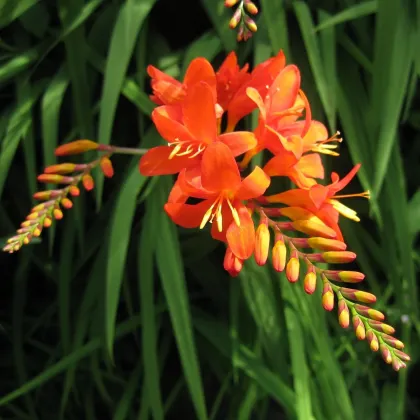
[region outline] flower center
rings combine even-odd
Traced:
[[[192,141],[184,141],[177,138],[172,142],[168,143],[168,145],[173,147],[173,149],[169,156],[169,159],[173,159],[176,156],[180,157],[181,156],[187,156],[190,158],[195,158],[206,149],[206,144]]]
[[[223,232],[223,220],[222,211],[223,203],[226,202],[231,210],[233,218],[236,224],[240,227],[240,221],[238,213],[235,207],[233,206],[231,201],[233,197],[229,197],[231,196],[225,192],[219,193],[219,195],[210,207],[206,212],[202,220],[200,225],[200,229],[203,229],[208,222],[213,224],[213,220],[216,219],[217,227],[219,232]]]

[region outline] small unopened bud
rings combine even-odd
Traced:
[[[99,144],[90,140],[78,140],[59,146],[55,151],[55,155],[58,156],[70,155],[83,153],[90,150],[95,150],[99,148]]]
[[[250,0],[245,0],[244,3],[246,11],[252,15],[254,15],[258,14],[258,9],[254,3]]]
[[[257,30],[257,26],[254,20],[246,16],[244,20],[246,26],[250,31],[255,33]]]
[[[61,163],[63,164],[52,165],[45,168],[44,173],[51,174],[66,174],[70,173],[74,171],[76,167],[76,164],[70,163]]]
[[[308,243],[311,248],[316,249],[328,251],[342,251],[346,250],[347,246],[345,243],[338,240],[330,239],[319,237],[311,237],[313,238],[308,238]]]
[[[329,251],[322,253],[322,257],[325,262],[333,264],[338,263],[348,263],[354,261],[356,258],[356,254],[352,252],[348,251]]]
[[[286,269],[286,276],[289,282],[294,283],[298,281],[299,277],[300,266],[298,254],[296,250],[291,251],[291,256],[287,264]]]
[[[338,303],[338,315],[339,323],[342,328],[348,328],[350,324],[350,314],[348,306],[344,299],[340,299]]]
[[[366,338],[369,343],[370,349],[375,352],[378,351],[379,347],[379,342],[377,337],[374,333],[373,330],[368,330],[366,334]]]
[[[392,356],[390,351],[386,344],[381,343],[380,345],[380,349],[382,356],[383,359],[387,364],[391,364],[392,362]]]
[[[381,337],[386,343],[395,348],[398,349],[402,350],[404,347],[404,343],[397,339],[396,338],[384,333],[382,333]]]
[[[52,224],[52,219],[49,217],[45,217],[44,221],[43,222],[43,227],[47,228],[51,226]]]
[[[361,302],[364,303],[375,303],[376,301],[376,296],[371,293],[355,289],[345,288],[340,288],[340,291],[343,296],[348,299]]]
[[[42,174],[37,177],[38,181],[47,183],[64,184],[69,184],[73,182],[75,178],[56,174]]]
[[[61,204],[64,208],[69,209],[73,207],[73,204],[71,200],[65,197],[61,200]]]
[[[232,276],[230,277],[234,277],[238,276],[243,267],[243,261],[234,255],[231,249],[228,247],[226,250],[224,261],[224,269]]]
[[[304,283],[304,289],[307,294],[312,294],[314,293],[316,289],[317,277],[315,271],[310,270],[309,272],[309,269],[306,275],[305,274]]]
[[[242,14],[242,12],[240,8],[238,8],[235,12],[229,23],[229,25],[231,29],[235,29],[238,25],[241,20]]]
[[[94,187],[94,181],[91,175],[89,174],[85,174],[82,178],[82,182],[85,189],[88,191],[92,190]]]
[[[391,326],[387,324],[383,323],[379,321],[369,319],[367,322],[372,328],[378,331],[383,332],[387,334],[393,334],[395,333],[395,329]]]
[[[69,192],[71,196],[75,197],[80,195],[80,190],[77,186],[73,185],[69,187]]]
[[[100,166],[102,171],[106,177],[110,178],[114,175],[114,171],[113,166],[111,161],[108,157],[104,156],[100,161]]]
[[[235,5],[240,1],[238,0],[225,0],[224,6],[229,8],[234,6]]]
[[[281,235],[277,235],[279,236],[276,236],[276,240],[274,246],[272,250],[272,261],[273,267],[277,272],[281,272],[285,269],[286,263],[287,251],[286,246]]]
[[[37,200],[48,200],[51,196],[51,191],[41,191],[33,194],[33,198]]]
[[[356,315],[352,317],[353,325],[356,337],[360,340],[364,340],[366,336],[366,331],[363,323],[360,317]]]
[[[403,352],[397,349],[394,349],[394,354],[402,360],[406,362],[410,361],[411,360],[410,356]]]
[[[354,307],[356,311],[360,314],[364,316],[378,321],[382,321],[385,319],[385,315],[381,312],[377,310],[370,308],[370,307],[358,304],[355,304]]]
[[[324,270],[324,273],[327,278],[331,280],[342,282],[351,283],[358,283],[364,280],[365,276],[364,274],[359,272],[354,271],[350,271],[328,270]]]
[[[266,220],[262,220],[258,227],[256,231],[256,239],[255,243],[254,256],[257,264],[261,266],[265,264],[268,258],[269,251],[270,245],[270,232]]]
[[[324,282],[323,290],[322,295],[322,304],[324,309],[328,311],[332,311],[334,307],[334,294],[331,286],[329,282]]]
[[[63,213],[60,208],[55,208],[53,211],[54,218],[58,220],[62,219],[63,217]]]

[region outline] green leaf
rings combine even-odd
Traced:
[[[0,29],[8,25],[36,4],[40,0],[22,0],[12,1],[4,0],[0,6]]]
[[[155,226],[157,238],[157,265],[169,310],[182,365],[187,383],[197,415],[199,420],[207,419],[203,388],[192,329],[189,300],[184,277],[180,247],[174,225],[162,210]],[[162,178],[155,190],[158,194],[152,196],[156,201],[157,208],[162,208],[167,199],[169,187],[169,179]]]
[[[104,80],[99,118],[98,141],[103,144],[109,144],[112,136],[112,129],[118,102],[126,73],[131,59],[140,30],[144,22],[156,1],[157,0],[126,0],[120,11],[112,33],[111,41],[108,53],[104,76]],[[102,199],[103,185],[104,178],[101,175],[97,180],[96,195],[98,206],[99,207]]]
[[[330,28],[339,24],[358,19],[362,17],[370,15],[375,13],[378,7],[378,0],[372,0],[370,1],[365,1],[359,4],[356,4],[347,8],[340,12],[324,20],[321,24],[314,28],[316,32],[317,31],[321,31]]]

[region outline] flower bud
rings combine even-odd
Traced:
[[[312,294],[314,293],[316,289],[317,277],[315,271],[309,269],[304,279],[304,289],[307,294]]]
[[[90,140],[78,140],[59,146],[55,151],[55,156],[61,156],[77,154],[83,153],[90,150],[95,150],[99,148],[99,144]]]
[[[407,362],[411,360],[410,356],[403,352],[397,349],[394,349],[394,353],[397,357],[406,362]]]
[[[291,251],[291,256],[287,264],[286,269],[286,276],[289,282],[294,283],[298,281],[299,277],[299,273],[300,267],[299,258],[296,250]]]
[[[352,317],[353,325],[356,337],[360,340],[364,340],[366,336],[366,331],[363,323],[361,319],[358,315],[356,315]]]
[[[82,178],[82,182],[85,189],[88,191],[92,190],[94,187],[94,181],[91,175],[89,174],[84,174]]]
[[[250,31],[255,33],[257,30],[257,26],[254,20],[246,16],[244,20],[246,26]]]
[[[371,350],[375,352],[378,351],[379,347],[379,342],[377,337],[374,333],[373,330],[368,330],[366,334],[366,338],[369,343],[370,347]]]
[[[242,14],[242,12],[240,8],[238,8],[235,12],[229,23],[229,27],[232,29],[235,29],[238,25],[241,20]]]
[[[389,349],[385,344],[381,343],[379,348],[380,348],[381,353],[384,361],[388,364],[391,364],[392,362],[392,357],[391,353]]]
[[[80,195],[80,189],[75,185],[73,185],[69,187],[69,192],[71,196],[75,197]]]
[[[45,168],[44,173],[49,174],[67,174],[73,172],[74,172],[75,168],[76,168],[76,164],[72,163],[61,163],[63,164],[52,165]]]
[[[402,350],[404,347],[404,343],[397,339],[396,338],[384,333],[383,332],[381,336],[383,340],[383,341],[387,343],[389,345],[397,349],[398,349]]]
[[[65,197],[61,200],[61,204],[64,208],[69,209],[73,207],[73,204],[71,200]]]
[[[269,229],[267,224],[267,220],[263,220],[259,225],[256,231],[256,239],[255,243],[254,256],[257,264],[261,266],[265,264],[268,258],[270,243],[270,234]]]
[[[252,15],[254,15],[258,14],[258,9],[254,3],[250,0],[245,0],[244,4],[245,6],[246,11]]]
[[[358,313],[364,316],[378,321],[382,321],[385,319],[385,315],[381,312],[364,305],[356,304],[355,303],[354,307]]]
[[[73,177],[71,177],[55,174],[42,174],[37,177],[37,179],[41,182],[50,183],[61,184],[59,183],[65,184],[69,184],[75,181]]]
[[[106,156],[100,159],[100,166],[102,171],[105,176],[106,177],[110,178],[114,175],[114,171],[112,163],[110,159]]]
[[[224,269],[229,273],[231,277],[235,277],[238,276],[243,267],[243,261],[237,257],[236,256],[229,247],[226,250],[224,261]]]
[[[339,323],[342,328],[348,328],[350,324],[350,314],[348,306],[344,299],[340,299],[338,303],[338,315]]]
[[[391,326],[387,324],[383,323],[379,321],[369,319],[367,322],[372,328],[378,331],[383,332],[387,334],[393,334],[395,333],[395,329]]]
[[[240,1],[238,0],[225,0],[225,4],[224,2],[225,7],[229,7],[228,8],[232,7]]]
[[[325,262],[333,264],[338,263],[349,263],[355,260],[356,258],[356,254],[352,252],[348,251],[329,251],[322,253],[322,257]]]
[[[286,246],[281,235],[277,235],[276,240],[274,246],[272,250],[272,261],[273,267],[277,272],[281,272],[285,269],[286,263],[287,251]]]
[[[339,290],[344,297],[350,300],[357,301],[364,303],[375,303],[376,301],[376,296],[371,293],[355,289],[345,288],[340,288]]]
[[[322,295],[322,304],[325,310],[330,311],[332,311],[334,307],[334,294],[331,286],[329,282],[324,282],[324,285]]]
[[[55,208],[53,211],[53,215],[56,220],[61,220],[63,217],[63,213],[59,208]]]
[[[313,238],[308,238],[308,243],[311,248],[316,249],[328,251],[345,251],[347,247],[345,243],[338,240],[330,239],[319,237],[311,237]]]

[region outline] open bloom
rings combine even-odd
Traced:
[[[168,75],[151,65],[148,66],[147,71],[149,75],[152,79],[151,84],[153,92],[151,96],[152,101],[159,105],[166,104],[173,104],[178,103],[184,99],[188,89],[198,83],[205,82],[215,91],[216,87],[216,76],[212,66],[205,58],[200,57],[191,61],[182,83]]]
[[[203,228],[208,222],[212,223],[212,236],[217,239],[227,241],[233,253],[239,258],[244,260],[250,257],[254,249],[255,237],[254,225],[248,209],[244,206],[244,201],[253,199],[261,196],[269,186],[270,180],[261,168],[257,167],[242,181],[237,164],[229,148],[221,142],[215,142],[208,146],[203,154],[201,166],[184,170],[179,176],[176,186],[176,191],[165,206],[166,212],[176,224],[188,228],[198,227]],[[203,200],[197,204],[189,204],[185,202],[190,197]]]
[[[183,169],[197,165],[201,159],[202,152],[211,144],[215,142],[223,142],[234,156],[241,155],[256,145],[255,137],[252,132],[238,131],[219,135],[216,111],[216,100],[213,94],[213,89],[207,84],[203,82],[195,85],[189,89],[182,103],[178,106],[159,106],[152,112],[152,119],[161,136],[168,142],[168,146],[161,146],[150,149],[140,160],[140,172],[144,175],[161,175],[178,173]]]

